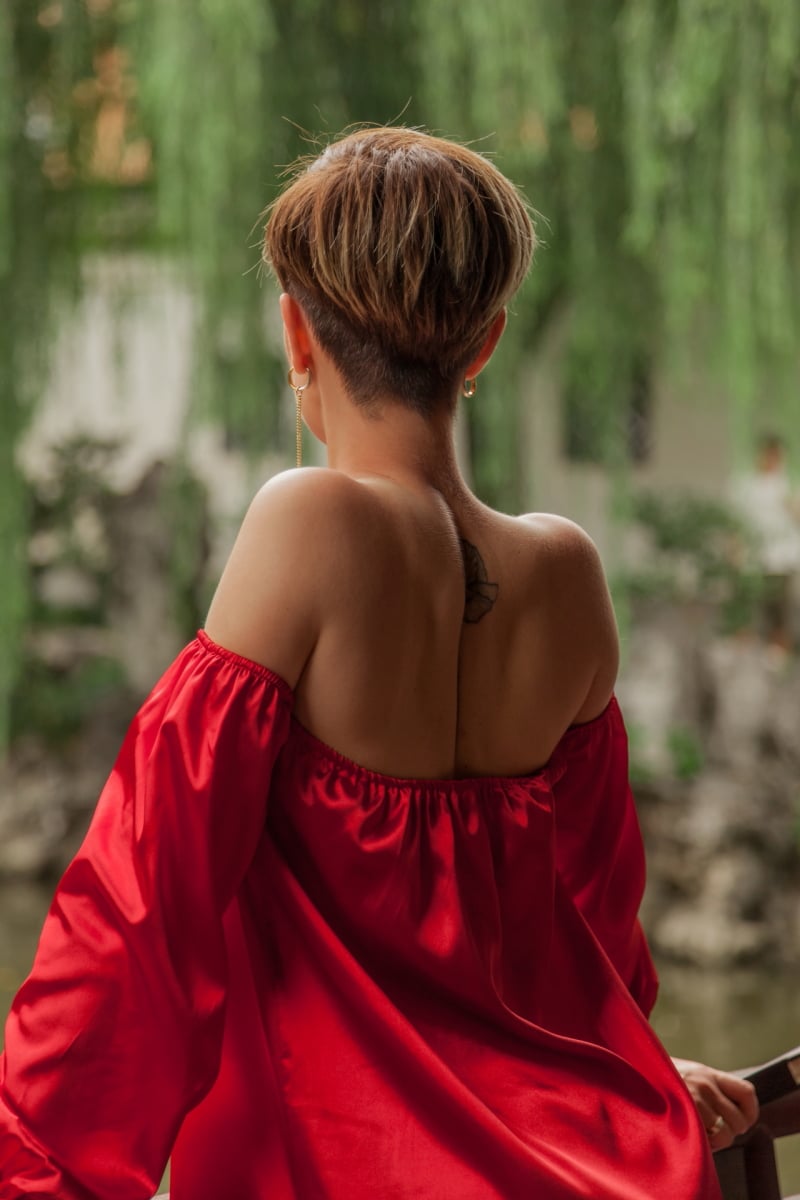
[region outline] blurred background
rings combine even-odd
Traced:
[[[581,522],[600,545],[614,591],[625,655],[619,689],[630,729],[632,770],[651,868],[644,918],[664,980],[654,1022],[673,1053],[737,1067],[772,1056],[800,1041],[796,988],[800,977],[800,603],[800,3],[780,0],[277,0],[3,0],[0,20],[0,1011],[25,975],[54,882],[79,841],[127,724],[144,694],[201,621],[242,513],[261,481],[293,463],[293,404],[285,380],[273,285],[258,268],[263,209],[277,193],[284,168],[355,121],[417,124],[470,143],[521,185],[537,213],[539,251],[499,351],[461,417],[463,467],[482,499],[505,511],[554,510]],[[785,1184],[800,1190],[800,1161],[784,1157]]]

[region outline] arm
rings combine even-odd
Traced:
[[[363,487],[337,471],[305,467],[273,477],[257,494],[244,520],[212,602],[205,626],[212,639],[249,659],[268,666],[295,689],[330,613],[333,585],[342,573],[341,564],[358,537],[359,521],[363,520]]]
[[[523,519],[536,529],[547,563],[546,590],[549,637],[558,647],[558,686],[568,691],[567,719],[572,725],[589,721],[602,712],[613,694],[619,663],[619,640],[613,606],[600,556],[590,536],[572,521],[550,514],[530,514]]]
[[[69,1200],[147,1200],[155,1192],[183,1116],[210,1088],[218,1069],[225,1003],[226,959],[221,917],[240,884],[262,834],[270,773],[288,728],[291,699],[287,686],[269,672],[226,653],[201,636],[182,653],[148,698],[133,723],[102,795],[84,843],[62,879],[46,922],[31,975],[15,999],[7,1025],[5,1054],[0,1073],[0,1200],[33,1195]]]
[[[335,555],[342,525],[332,514],[339,494],[349,495],[334,472],[308,470],[275,477],[260,491],[247,514],[209,615],[208,630],[187,648],[153,691],[133,723],[103,795],[84,844],[62,880],[46,923],[32,974],[16,998],[7,1027],[5,1059],[0,1068],[0,1200],[34,1194],[68,1200],[149,1200],[156,1188],[183,1116],[209,1089],[218,1070],[226,987],[226,960],[221,917],[240,884],[262,833],[271,768],[288,730],[292,691],[314,646],[325,598],[322,577]]]
[[[673,1062],[694,1100],[701,1119],[708,1133],[712,1150],[721,1150],[732,1144],[735,1138],[748,1130],[758,1119],[759,1107],[754,1086],[740,1077],[690,1060],[673,1058]]]
[[[656,997],[657,979],[638,917],[645,879],[644,851],[628,775],[627,737],[622,717],[613,695],[619,656],[618,638],[613,608],[599,555],[589,537],[572,523],[548,517],[546,527],[557,549],[557,604],[564,673],[582,682],[572,707],[573,723],[553,755],[557,866],[560,878],[575,905],[644,1013],[648,1015]]]
[[[556,824],[556,855],[559,875],[571,898],[645,1015],[649,1015],[657,994],[657,977],[638,917],[645,879],[644,852],[635,808],[628,781],[627,741],[624,724],[614,699],[604,713],[594,721],[571,729],[563,740],[552,763],[559,773],[554,785]]]
[[[645,1014],[649,1013],[657,995],[657,977],[637,914],[645,879],[644,852],[628,776],[627,734],[616,705],[607,720],[592,722],[612,697],[619,657],[618,637],[612,605],[598,553],[585,532],[559,518],[547,518],[559,543],[565,578],[558,604],[564,620],[581,634],[571,642],[573,652],[594,660],[594,678],[559,755],[564,774],[555,787],[559,872],[575,903]],[[752,1085],[735,1076],[689,1060],[673,1059],[709,1131],[721,1116],[725,1125],[710,1136],[712,1149],[722,1149],[752,1125],[758,1116],[758,1105]]]

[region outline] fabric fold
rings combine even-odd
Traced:
[[[272,673],[228,654],[200,633],[159,681],[133,722],[101,796],[85,841],[59,884],[47,918],[31,974],[18,993],[8,1018],[0,1088],[0,1198],[37,1195],[73,1200],[148,1200],[155,1193],[185,1113],[205,1095],[217,1075],[224,1027],[227,973],[223,915],[238,890],[263,833],[272,766],[288,731],[292,696],[286,684]]]
[[[134,721],[81,849],[59,885],[30,977],[17,996],[9,1019],[0,1098],[0,1200],[150,1200],[171,1152],[171,1200],[519,1200],[650,1200],[656,1196],[719,1200],[708,1143],[693,1102],[646,1020],[657,982],[637,916],[644,880],[643,850],[627,775],[626,731],[615,701],[594,722],[567,731],[546,769],[519,778],[400,779],[364,769],[291,720],[292,692],[276,675],[216,645],[201,632],[165,674]]]

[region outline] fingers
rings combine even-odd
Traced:
[[[719,1087],[728,1100],[736,1106],[743,1116],[746,1122],[745,1128],[752,1126],[758,1118],[759,1112],[759,1105],[754,1086],[749,1082],[738,1077],[724,1072],[717,1072]]]
[[[738,1105],[735,1101],[731,1100],[718,1080],[709,1085],[703,1094],[703,1099],[714,1114],[711,1125],[715,1124],[717,1116],[721,1117],[734,1137],[747,1131],[755,1118],[750,1119]]]
[[[727,1124],[721,1114],[716,1114],[711,1107],[702,1102],[697,1104],[698,1113],[707,1133],[710,1147],[714,1151],[725,1149],[733,1143],[735,1136],[731,1128]]]
[[[675,1062],[697,1106],[699,1116],[708,1133],[712,1150],[723,1149],[731,1144],[734,1138],[746,1132],[758,1118],[758,1103],[753,1086],[740,1078],[695,1062]]]
[[[721,1093],[716,1093],[705,1099],[699,1099],[697,1095],[694,1096],[700,1118],[707,1132],[712,1149],[717,1150],[729,1146],[737,1136],[745,1132],[750,1126],[739,1109],[728,1101]]]

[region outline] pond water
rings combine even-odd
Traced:
[[[661,992],[653,1017],[654,1026],[672,1055],[701,1060],[725,1068],[743,1067],[768,1060],[800,1043],[800,977],[768,973],[719,974],[684,970],[661,965]],[[0,1015],[3,1019],[13,996],[29,968],[36,941],[49,900],[49,890],[32,884],[0,888]],[[779,1163],[784,1192],[800,1192],[800,1136],[778,1144]]]

